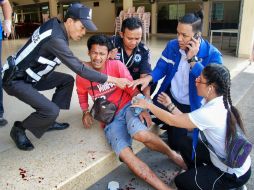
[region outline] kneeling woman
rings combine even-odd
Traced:
[[[205,67],[200,77],[196,78],[196,84],[198,95],[203,97],[203,106],[200,108],[190,113],[186,114],[181,113],[172,103],[170,99],[165,93],[161,93],[158,98],[158,101],[169,109],[169,112],[166,111],[144,100],[139,100],[132,106],[148,109],[158,118],[170,125],[182,128],[192,129],[197,128],[203,132],[208,141],[213,147],[215,151],[220,157],[225,158],[226,156],[225,144],[236,129],[236,122],[244,132],[244,128],[238,111],[232,104],[230,92],[230,74],[227,68],[224,66],[216,64],[211,64]],[[180,148],[180,153],[189,169],[182,173],[175,178],[175,182],[177,187],[182,190],[193,190],[197,189],[210,190],[215,189],[222,190],[241,187],[247,182],[251,174],[251,160],[249,155],[241,168],[231,168],[222,163],[216,155],[212,151],[207,149],[206,145],[199,139],[196,149],[195,159],[192,159],[192,139],[189,137],[185,137],[181,139]]]

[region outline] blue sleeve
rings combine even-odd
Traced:
[[[152,72],[151,75],[153,79],[153,82],[156,82],[162,78],[171,71],[172,68],[175,63],[173,59],[172,60],[173,54],[173,48],[171,46],[171,42],[168,42],[167,46],[166,47],[163,51],[160,58],[159,59],[156,65],[156,66]]]

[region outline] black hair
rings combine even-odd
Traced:
[[[227,116],[227,124],[226,139],[225,143],[227,146],[227,142],[228,144],[230,138],[235,135],[236,131],[236,126],[238,125],[242,130],[245,134],[245,132],[242,119],[239,112],[236,107],[232,105],[232,102],[230,90],[231,84],[230,73],[228,69],[224,66],[219,64],[208,64],[204,69],[202,73],[207,82],[208,86],[210,84],[214,86],[215,87],[215,91],[219,96],[223,95],[223,100],[224,106],[227,110],[228,111]]]
[[[198,11],[193,13],[189,13],[185,15],[181,18],[179,20],[180,23],[185,24],[190,24],[192,27],[192,31],[195,33],[200,32],[202,31],[203,21],[203,14],[202,10],[200,10]]]
[[[87,42],[87,46],[89,51],[91,50],[92,46],[92,45],[96,44],[101,46],[105,46],[109,49],[107,50],[110,51],[113,49],[113,45],[109,37],[105,35],[101,34],[96,34],[98,35],[94,35],[90,37],[89,38]]]
[[[130,18],[125,18],[127,19],[123,20],[121,28],[121,32],[124,32],[127,27],[128,30],[132,30],[140,28],[142,29],[142,22],[139,18],[135,17],[128,17]]]

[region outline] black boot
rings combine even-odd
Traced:
[[[10,135],[13,140],[18,148],[22,150],[24,150],[26,151],[34,149],[34,147],[33,145],[27,137],[25,132],[25,128],[23,128],[22,123],[19,121],[15,121],[14,125],[11,130]]]
[[[47,131],[59,130],[63,130],[69,127],[69,123],[62,123],[54,122],[48,129]]]

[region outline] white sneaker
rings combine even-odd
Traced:
[[[119,183],[115,181],[112,181],[108,183],[108,190],[119,190]]]

